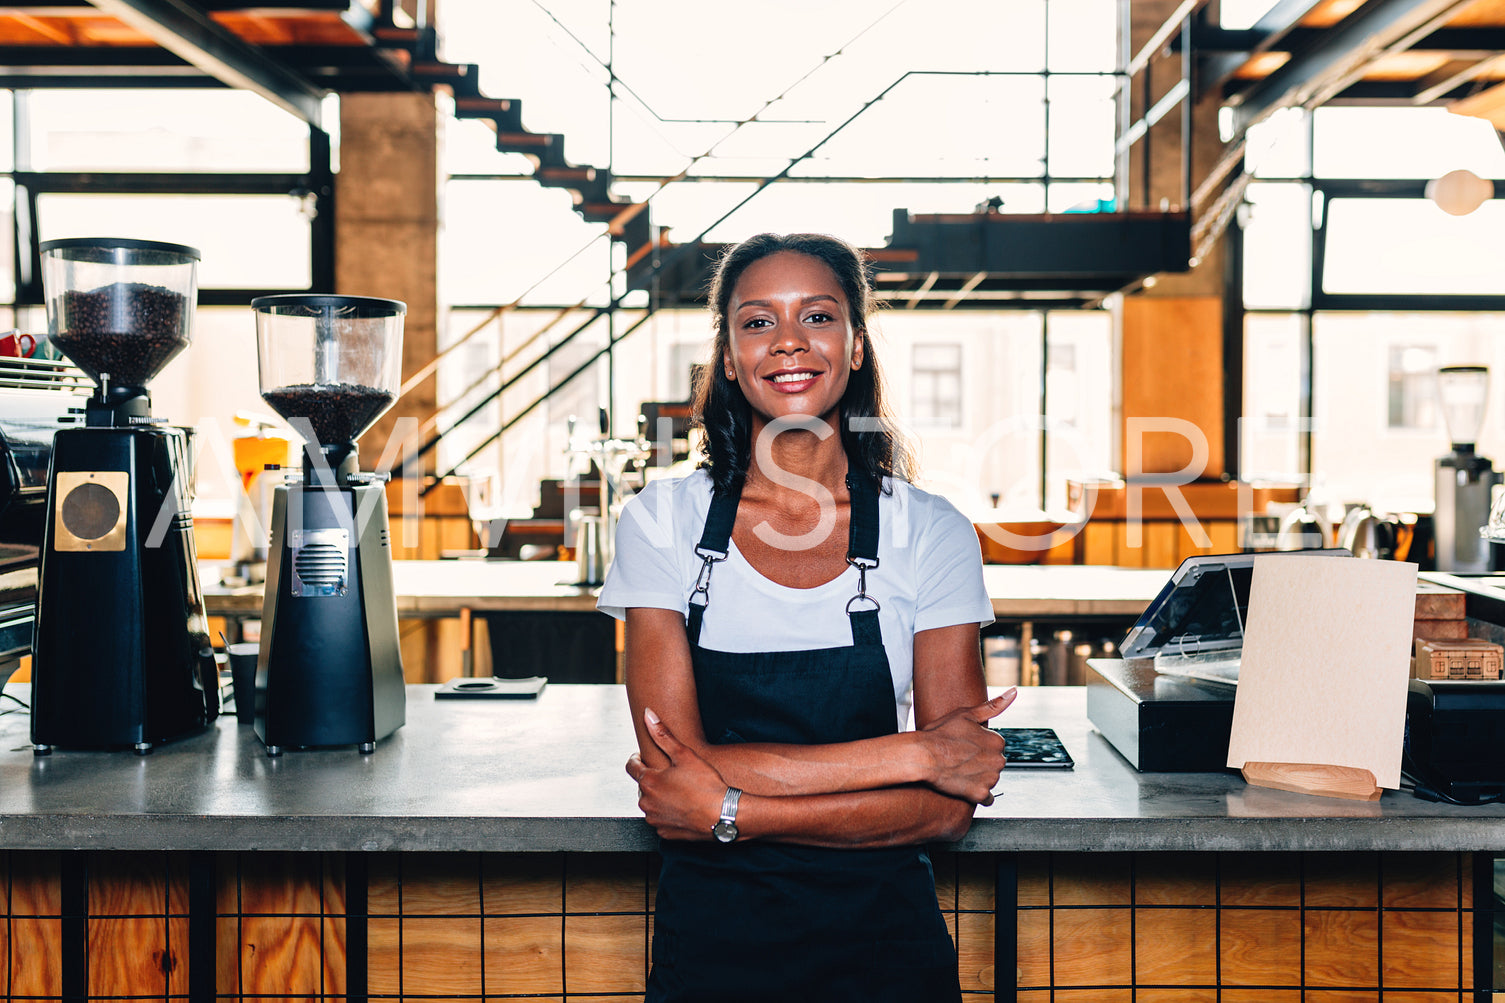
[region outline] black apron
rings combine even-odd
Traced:
[[[924,847],[829,849],[756,840],[730,843],[661,840],[662,869],[658,887],[647,1003],[811,1000],[922,1003],[960,1000],[956,952],[937,904],[931,861]],[[848,561],[859,569],[859,590],[847,606],[853,639],[851,646],[800,651],[739,653],[713,651],[698,644],[711,570],[728,553],[740,492],[714,495],[697,553],[704,563],[691,600],[687,627],[701,719],[708,742],[840,743],[897,732],[892,679],[881,635],[876,602],[865,594],[865,572],[878,565],[878,490],[849,481],[852,496]]]

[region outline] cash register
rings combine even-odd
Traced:
[[[1258,554],[1200,555],[1185,559],[1127,634],[1115,659],[1089,659],[1087,678],[1087,717],[1108,742],[1138,770],[1146,772],[1206,772],[1226,769],[1234,702],[1255,557],[1279,558],[1293,554],[1352,557],[1344,548]]]

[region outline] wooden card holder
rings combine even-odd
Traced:
[[[1246,762],[1241,770],[1247,784],[1304,794],[1364,801],[1378,800],[1382,792],[1372,771],[1362,768],[1302,763]]]

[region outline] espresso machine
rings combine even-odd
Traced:
[[[365,754],[405,722],[405,683],[401,661],[383,476],[359,471],[356,441],[395,401],[400,381],[404,304],[393,300],[346,296],[291,294],[253,299],[256,318],[261,397],[306,440],[301,472],[289,472],[274,492],[256,685],[255,731],[271,757],[286,749],[355,745]]]
[[[143,240],[79,238],[41,243],[42,273],[49,338],[96,385],[81,409],[82,423],[56,431],[50,462],[33,641],[31,739],[39,756],[57,747],[150,751],[154,744],[205,728],[218,714],[218,676],[204,614],[191,517],[192,456],[189,432],[151,414],[147,383],[190,342],[199,252],[191,247]]]
[[[1436,571],[1460,573],[1482,573],[1489,570],[1490,551],[1481,533],[1490,516],[1492,490],[1502,479],[1489,460],[1474,451],[1484,421],[1488,386],[1488,368],[1480,365],[1445,366],[1438,370],[1438,395],[1452,450],[1436,460],[1434,530],[1436,549]]]

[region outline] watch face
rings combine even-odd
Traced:
[[[730,843],[736,840],[738,833],[735,823],[726,820],[722,820],[717,822],[713,828],[713,834],[717,840],[726,843]]]

